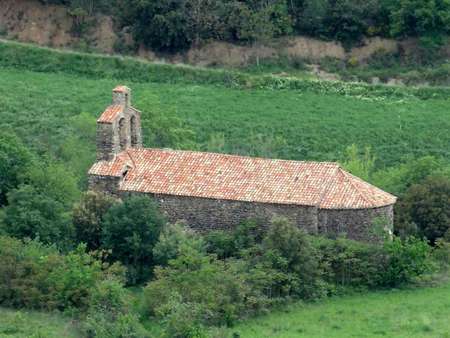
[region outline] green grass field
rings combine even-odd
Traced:
[[[439,287],[360,294],[352,296],[338,297],[313,304],[299,304],[288,306],[284,311],[279,310],[267,315],[245,321],[227,331],[227,336],[232,337],[234,332],[243,338],[262,338],[267,337],[280,338],[309,337],[307,338],[388,337],[394,338],[450,337],[450,323],[449,318],[450,298],[450,283]],[[0,338],[39,337],[53,338],[66,337],[82,337],[81,332],[77,330],[77,323],[61,315],[9,310],[0,308]],[[213,332],[210,337],[218,336]],[[159,330],[150,330],[154,334]],[[151,328],[151,322],[146,326]]]
[[[184,127],[193,131],[192,139],[199,149],[206,150],[303,160],[340,160],[345,148],[354,143],[361,147],[371,146],[380,166],[397,164],[404,156],[418,157],[431,154],[450,159],[450,153],[450,112],[448,99],[420,100],[416,98],[403,99],[383,98],[375,100],[332,94],[324,95],[296,90],[238,89],[208,85],[149,83],[136,83],[125,81],[133,90],[135,106],[143,111],[144,137],[151,135],[152,116],[177,116],[183,123]],[[89,131],[83,128],[82,133],[90,148],[85,152],[94,156],[95,119],[110,102],[111,89],[122,81],[110,79],[91,79],[72,75],[39,73],[10,69],[0,68],[0,110],[2,127],[13,128],[27,143],[42,152],[48,150],[59,151],[61,146],[81,133],[71,119],[84,111],[92,117]],[[161,140],[161,146],[173,146]]]
[[[81,333],[77,330],[77,323],[58,314],[49,314],[41,312],[25,311],[18,311],[0,308],[0,337],[5,338],[45,338],[49,337],[60,338],[74,338],[81,337]]]
[[[403,338],[424,337],[450,337],[450,323],[449,319],[450,299],[450,283],[442,287],[401,291],[378,292],[332,299],[317,304],[295,305],[290,307],[284,311],[280,311],[245,322],[230,330],[230,333],[237,333],[244,338],[261,338],[265,337],[282,338],[312,337],[316,338],[379,337]]]

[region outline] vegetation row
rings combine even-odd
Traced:
[[[92,78],[109,78],[139,82],[208,84],[239,88],[280,90],[288,89],[313,92],[323,94],[335,94],[349,96],[382,98],[383,97],[397,98],[416,97],[420,99],[441,98],[448,98],[450,89],[444,88],[403,88],[391,86],[371,85],[360,83],[351,83],[313,80],[274,76],[255,75],[227,70],[207,69],[187,66],[152,63],[130,58],[105,56],[53,50],[24,44],[9,42],[0,42],[0,66],[24,69],[40,72],[64,73]]]

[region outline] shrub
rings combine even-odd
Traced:
[[[163,322],[164,329],[163,336],[169,338],[207,338],[206,330],[201,321],[201,311],[197,303],[183,303],[180,294],[174,293],[171,297],[168,302],[160,311],[160,315],[164,317]]]
[[[449,243],[450,238],[444,238],[446,239],[441,239],[437,241],[433,250],[433,257],[440,266],[440,268],[444,269],[448,269],[450,265],[450,241]]]
[[[54,247],[46,246],[36,241],[22,241],[8,237],[0,237],[0,303],[7,306],[46,309],[54,309],[65,310],[73,308],[84,312],[88,307],[90,296],[97,282],[105,276],[104,268],[100,262],[84,252],[85,246],[80,246],[74,251],[69,253],[65,256],[60,254]]]
[[[241,276],[236,271],[232,263],[217,260],[214,256],[207,255],[191,248],[183,248],[179,256],[175,259],[170,261],[168,267],[157,267],[155,272],[156,278],[145,287],[144,292],[146,310],[148,314],[163,318],[168,312],[175,316],[178,310],[174,310],[173,299],[178,299],[177,307],[193,307],[196,312],[196,319],[199,323],[212,325],[229,324],[236,320],[241,314],[245,312],[247,296],[252,292]]]
[[[71,308],[75,308],[85,311],[88,305],[91,293],[95,287],[97,281],[101,279],[103,275],[101,263],[85,252],[87,247],[80,245],[76,250],[61,257],[62,262],[53,268],[49,273],[47,277],[47,281],[51,286],[52,298],[58,304],[58,308],[62,310]]]
[[[233,256],[237,254],[236,244],[235,239],[236,239],[234,234],[230,232],[217,230],[209,232],[205,236],[206,248],[207,252],[211,254],[215,254],[219,259],[225,259]]]
[[[113,280],[106,280],[98,283],[92,292],[90,297],[89,308],[86,319],[85,330],[88,337],[97,337],[101,338],[118,337],[147,337],[139,322],[139,318],[130,311],[129,296],[121,283]]]
[[[155,203],[150,198],[143,196],[128,197],[122,203],[112,206],[105,215],[102,224],[102,249],[111,250],[110,260],[115,261],[119,261],[125,265],[129,271],[129,282],[133,284],[144,280],[150,276],[155,263],[153,259],[153,249],[159,237],[161,229],[165,223],[164,219],[160,214]]]
[[[8,192],[18,187],[23,181],[23,176],[26,172],[32,161],[32,155],[15,134],[2,131],[0,134],[0,206],[5,206]]]
[[[61,203],[46,194],[39,191],[33,186],[28,185],[24,185],[12,191],[8,195],[8,206],[4,208],[3,225],[3,231],[7,234],[22,239],[26,238],[35,239],[37,238],[44,243],[49,244],[56,243],[62,247],[67,247],[71,241],[73,233],[70,221],[70,217]]]
[[[74,206],[72,214],[72,220],[75,230],[75,238],[77,242],[86,243],[88,250],[96,250],[100,248],[102,231],[102,224],[105,215],[110,208],[117,203],[116,200],[111,197],[101,193],[89,191],[83,195],[81,201]]]
[[[262,243],[261,248],[260,264],[276,271],[280,278],[272,285],[270,293],[272,297],[284,297],[289,296],[304,299],[313,299],[323,296],[323,291],[321,280],[322,276],[319,266],[318,253],[311,244],[311,241],[304,231],[284,218],[278,218],[273,221]]]
[[[400,200],[397,206],[397,224],[400,229],[414,225],[416,226],[420,236],[425,236],[433,243],[439,238],[443,237],[450,228],[450,181],[447,177],[441,176],[434,176],[427,179],[422,183],[411,186],[405,194]]]
[[[381,271],[386,264],[387,260],[380,245],[358,242],[342,238],[334,240],[323,238],[318,238],[313,241],[320,254],[320,265],[324,272],[323,276],[327,283],[337,289],[336,291],[344,291],[348,288],[374,288],[379,285],[380,275]]]
[[[255,220],[246,220],[238,225],[234,231],[233,234],[235,246],[237,251],[244,251],[253,247],[261,243],[266,234],[267,230],[267,226],[264,226],[259,222]]]
[[[431,258],[431,248],[426,241],[414,238],[415,237],[410,237],[405,240],[401,240],[400,238],[395,238],[391,241],[387,241],[385,244],[384,249],[387,255],[387,264],[381,267],[382,272],[381,275],[380,286],[395,287],[409,283],[426,273],[433,271],[434,267]]]
[[[193,231],[183,224],[178,223],[174,224],[169,224],[163,228],[158,240],[153,249],[153,255],[155,263],[159,265],[167,265],[169,261],[178,257],[183,249],[189,247],[200,252],[204,251],[204,242],[201,237],[197,236]]]

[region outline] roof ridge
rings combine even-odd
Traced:
[[[382,189],[367,181],[363,180],[363,179],[344,170],[343,170],[346,174],[346,176],[352,176],[350,177],[364,184],[368,185],[372,188],[377,190],[383,193],[391,196],[397,199],[397,196],[394,195]]]
[[[162,148],[132,148],[133,150],[148,151],[154,151],[175,152],[180,153],[203,154],[208,154],[221,156],[225,157],[238,158],[252,159],[268,161],[276,161],[292,163],[318,164],[331,165],[336,167],[336,170],[339,166],[339,162],[316,161],[294,160],[275,158],[260,157],[254,156],[234,154],[223,153],[206,151],[184,150],[180,149]]]
[[[375,204],[376,204],[376,201],[370,200],[365,196],[349,177],[348,175],[349,175],[353,178],[356,178],[360,180],[364,183],[367,184],[371,184],[367,182],[366,182],[354,175],[353,175],[345,170],[341,167],[339,167],[340,171],[343,175],[346,180],[347,180],[362,198],[368,205]]]
[[[127,153],[127,154],[132,163],[134,168],[138,167],[137,166],[136,163],[133,158],[132,155],[131,155],[129,150],[131,149],[129,148],[124,151]]]

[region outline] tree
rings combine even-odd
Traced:
[[[123,7],[134,6],[134,10],[132,14],[134,18],[132,25],[132,30],[136,40],[159,51],[165,51],[174,52],[189,48],[192,41],[187,29],[187,21],[184,0],[163,0],[157,1],[149,0],[135,1],[124,1]]]
[[[33,239],[37,238],[42,242],[46,244],[52,244],[56,243],[60,246],[67,246],[72,236],[72,232],[69,215],[65,210],[63,205],[46,194],[42,193],[32,186],[28,185],[24,185],[8,193],[8,205],[4,210],[3,229],[5,233],[18,238],[29,238]]]
[[[265,44],[267,44],[275,37],[291,33],[292,29],[291,19],[288,13],[288,9],[285,1],[275,0],[265,0],[261,1],[248,1],[249,11],[247,11],[248,18],[242,20],[241,38],[251,42],[257,47],[261,47]],[[260,59],[260,53],[257,49],[256,58],[256,63],[259,67]]]
[[[387,6],[389,9],[391,21],[391,31],[392,35],[402,37],[409,36],[440,35],[445,34],[450,32],[450,2],[447,0],[399,0],[395,1],[389,1]]]
[[[169,224],[163,229],[157,242],[153,249],[153,254],[155,262],[159,265],[167,265],[169,261],[178,257],[183,248],[190,247],[200,252],[205,252],[205,244],[202,238],[183,224],[174,223],[176,224]]]
[[[117,203],[115,199],[107,195],[100,193],[89,191],[83,195],[79,203],[74,206],[72,214],[72,221],[75,229],[75,238],[77,242],[82,242],[86,244],[88,250],[96,250],[100,248],[102,231],[102,224],[105,215],[110,208]]]
[[[269,264],[272,269],[279,271],[278,275],[285,275],[283,278],[273,284],[273,292],[282,296],[296,296],[305,299],[315,299],[321,291],[318,284],[320,277],[320,271],[317,252],[308,238],[306,233],[300,228],[284,218],[278,218],[273,220],[267,233],[262,243],[263,255],[263,264]]]
[[[31,185],[39,192],[60,203],[66,210],[70,210],[75,202],[79,199],[81,193],[78,187],[77,180],[70,170],[64,165],[44,158],[39,165],[37,164],[30,168],[26,174],[24,179],[27,184]]]
[[[0,132],[0,206],[4,206],[7,201],[7,193],[16,188],[23,182],[23,176],[28,170],[32,162],[32,158],[31,154],[16,135],[8,132]]]
[[[411,228],[411,224],[416,227],[419,235],[424,236],[433,243],[439,238],[443,237],[450,228],[450,180],[446,177],[440,176],[428,177],[423,183],[411,186],[399,202],[396,208],[396,221],[397,233],[403,229]]]
[[[112,206],[105,215],[102,224],[102,248],[112,251],[110,258],[122,262],[129,270],[129,282],[134,283],[145,280],[151,273],[151,269],[154,265],[152,250],[157,242],[162,228],[166,221],[159,212],[154,201],[145,196],[134,196],[126,199],[122,203]]]
[[[366,147],[363,155],[360,155],[358,147],[354,144],[351,146],[346,148],[346,158],[342,165],[347,170],[354,175],[359,177],[365,180],[369,180],[371,174],[373,170],[375,161],[375,157],[371,153],[370,147]]]
[[[421,184],[428,176],[442,176],[440,175],[448,176],[450,173],[450,168],[448,164],[443,161],[432,156],[426,156],[416,159],[411,159],[397,166],[377,171],[371,175],[372,180],[374,184],[398,196],[404,194],[409,187],[415,184]]]

